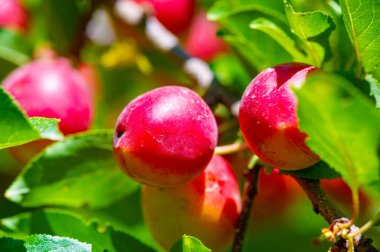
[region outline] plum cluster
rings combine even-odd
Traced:
[[[230,244],[238,218],[242,208],[239,184],[230,164],[222,157],[214,153],[218,140],[218,128],[213,112],[199,95],[190,89],[179,86],[164,86],[142,94],[127,104],[117,119],[113,143],[115,157],[123,171],[132,179],[143,184],[142,191],[142,208],[145,221],[158,243],[167,250],[184,234],[194,235],[214,251],[224,251]],[[297,100],[292,90],[301,86],[309,74],[319,70],[312,66],[299,63],[288,63],[266,69],[254,78],[247,87],[242,97],[239,112],[239,126],[245,140],[255,155],[274,169],[270,175],[261,172],[259,186],[264,192],[258,195],[255,213],[258,217],[278,210],[286,199],[285,195],[277,204],[273,204],[275,196],[286,187],[286,182],[278,170],[294,170],[306,168],[319,161],[319,157],[311,151],[305,143],[307,135],[298,129]],[[70,60],[50,55],[33,61],[15,70],[3,82],[3,86],[15,99],[29,117],[44,117],[60,119],[59,128],[64,135],[80,132],[89,129],[93,115],[93,100],[96,95],[91,67],[81,64],[82,73],[73,67]],[[151,9],[152,14],[172,33],[178,34],[189,31],[184,43],[185,50],[195,57],[208,61],[227,48],[223,41],[215,36],[217,25],[207,20],[205,13],[198,13],[194,18],[195,8],[195,0],[162,1],[154,0],[133,0],[137,3]],[[27,15],[19,6],[17,1],[7,1],[7,6],[0,1],[0,25],[21,31],[27,30],[26,20]],[[40,140],[21,146],[10,148],[11,153],[24,164],[39,151],[51,143],[46,140]],[[14,11],[14,15],[1,18],[10,9]],[[269,198],[271,205],[266,207]]]
[[[147,224],[156,239],[165,249],[169,249],[174,242],[184,233],[196,236],[215,251],[223,251],[229,243],[241,208],[240,194],[236,178],[229,165],[221,156],[213,155],[217,142],[217,126],[213,113],[200,96],[188,88],[176,86],[166,86],[149,91],[132,100],[121,113],[116,124],[114,139],[114,148],[115,156],[125,173],[133,179],[144,184],[142,195],[142,204],[144,216]],[[280,182],[285,183],[277,169],[295,170],[309,167],[320,159],[305,145],[306,133],[299,131],[296,113],[297,100],[290,86],[297,87],[303,84],[307,75],[317,70],[315,67],[298,63],[289,63],[270,68],[259,74],[248,86],[242,97],[239,116],[239,124],[244,137],[254,153],[263,161],[276,168],[275,173],[269,176],[261,174],[259,187],[267,189],[258,200],[258,205],[264,208],[266,199],[276,196],[277,192],[269,193],[272,189],[265,186],[272,183],[271,187],[280,188]],[[255,209],[259,216],[263,209]],[[279,202],[279,207],[284,204]]]
[[[208,246],[216,251],[223,251],[231,239],[241,206],[240,194],[237,180],[229,164],[221,156],[213,155],[217,140],[217,126],[213,113],[200,96],[188,88],[177,86],[167,86],[152,90],[138,97],[130,102],[121,113],[116,124],[114,140],[114,150],[116,158],[125,173],[135,180],[144,184],[142,195],[142,204],[145,221],[156,239],[165,249],[169,249],[184,233],[198,237]]]

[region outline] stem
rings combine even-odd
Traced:
[[[352,237],[349,237],[348,240],[349,245],[348,248],[348,252],[354,252],[354,242]]]
[[[351,218],[353,223],[354,222],[358,219],[360,211],[360,207],[359,196],[358,190],[356,187],[353,191],[352,189],[352,199],[353,203],[352,218]]]
[[[232,144],[220,146],[217,146],[214,151],[214,154],[218,155],[222,155],[231,154],[237,152],[238,152],[247,148],[248,148],[248,145],[245,143],[234,143]]]
[[[236,226],[234,240],[232,248],[232,252],[238,252],[242,251],[245,234],[247,227],[252,205],[254,198],[258,192],[258,183],[259,173],[262,166],[256,165],[251,169],[250,169],[246,175],[245,188],[244,192],[243,205],[242,212],[240,213],[238,221]]]
[[[378,212],[374,217],[365,224],[357,231],[353,233],[352,233],[347,237],[354,237],[365,232],[371,227],[379,221],[380,221],[380,212]]]

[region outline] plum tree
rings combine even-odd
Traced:
[[[216,33],[218,29],[218,25],[214,22],[208,20],[204,12],[201,12],[196,15],[191,24],[189,29],[189,33],[186,40],[184,44],[184,49],[192,56],[200,58],[206,61],[210,61],[216,56],[227,49],[227,45],[222,39],[217,37]]]
[[[0,0],[0,27],[23,31],[27,29],[27,14],[25,9],[22,5],[19,0]]]
[[[152,8],[154,16],[170,31],[175,34],[179,34],[188,28],[193,16],[195,8],[195,0],[139,0],[135,0],[136,2],[150,6]]]
[[[239,124],[242,132],[249,146],[258,157],[270,165],[280,169],[295,170],[305,168],[314,164],[319,160],[318,156],[311,151],[305,143],[306,133],[299,130],[298,123],[298,118],[296,114],[297,99],[290,86],[298,87],[302,85],[307,75],[318,69],[309,65],[298,63],[288,63],[266,69],[253,79],[246,89],[242,97],[239,114]]]
[[[4,87],[16,100],[29,117],[43,117],[60,119],[59,128],[64,135],[80,132],[87,130],[90,126],[93,110],[92,98],[90,92],[84,79],[80,73],[72,67],[69,60],[62,58],[56,59],[42,59],[31,62],[13,71],[3,82]],[[37,143],[30,143],[24,146],[17,147],[10,149],[22,164],[27,161],[45,146],[50,141],[45,141]]]
[[[218,155],[214,155],[207,167],[200,175],[190,182],[177,187],[167,188],[144,186],[142,190],[142,206],[144,219],[147,225],[154,237],[163,248],[168,249],[172,246],[175,241],[180,238],[182,234],[188,234],[199,238],[203,243],[214,251],[224,251],[229,244],[231,240],[241,207],[241,202],[238,184],[235,176],[228,162]]]
[[[211,110],[198,94],[188,88],[176,86],[167,86],[152,90],[131,101],[122,112],[117,120],[114,139],[114,153],[124,171],[132,178],[144,184],[160,186],[171,186],[184,183],[196,177],[206,167],[212,156],[217,142],[217,127],[215,119]]]

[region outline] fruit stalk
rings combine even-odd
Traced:
[[[241,151],[248,148],[248,145],[245,143],[234,143],[232,144],[220,146],[217,146],[215,149],[214,153],[218,155],[224,155],[233,153]]]
[[[262,167],[258,164],[251,169],[247,171],[245,185],[244,184],[245,189],[243,199],[243,203],[242,210],[240,215],[236,226],[234,239],[232,249],[233,252],[238,252],[242,251],[245,234],[247,227],[252,205],[254,198],[258,192],[258,183],[259,173]]]

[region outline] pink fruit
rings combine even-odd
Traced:
[[[69,61],[65,59],[52,59],[51,58],[36,60],[17,69],[6,78],[3,83],[4,87],[17,101],[29,117],[43,117],[60,119],[59,128],[64,135],[87,130],[90,126],[92,117],[93,107],[90,93],[82,76],[71,66]],[[25,164],[39,152],[52,142],[49,140],[38,140],[19,146],[8,149],[13,157],[21,163]]]
[[[134,0],[137,2],[151,6],[153,13],[160,22],[170,31],[175,34],[179,34],[183,32],[189,25],[193,16],[195,8],[195,0]]]
[[[218,25],[214,22],[208,20],[205,13],[200,12],[193,20],[189,29],[189,33],[184,45],[185,50],[192,56],[208,61],[212,60],[216,56],[220,53],[226,51],[227,47],[226,43],[222,39],[217,37],[216,33],[218,29]]]
[[[87,130],[90,126],[93,111],[91,95],[82,76],[70,64],[68,60],[62,58],[60,59],[43,59],[34,61],[17,69],[6,78],[3,83],[4,87],[17,101],[29,117],[44,117],[61,119],[59,127],[63,134],[69,134]]]
[[[242,132],[249,146],[258,157],[270,165],[285,170],[295,170],[305,168],[314,164],[319,160],[318,156],[309,149],[305,143],[307,135],[299,130],[296,112],[297,104],[297,99],[294,93],[291,89],[291,85],[298,87],[302,85],[307,75],[316,70],[314,66],[298,63],[288,63],[266,69],[253,79],[245,91],[242,98],[239,115],[239,124]]]
[[[26,30],[27,26],[27,15],[26,11],[22,5],[21,4],[19,0],[0,0],[0,27],[13,29],[22,31]]]
[[[220,156],[214,155],[208,166],[197,178],[186,184],[171,188],[163,188],[148,186],[144,186],[142,192],[142,206],[144,219],[147,225],[154,237],[162,247],[168,250],[183,234],[187,234],[197,237],[208,247],[214,251],[224,251],[230,243],[234,232],[235,227],[241,208],[241,202],[238,184],[235,176],[229,164]]]
[[[120,115],[117,121],[114,139],[114,149],[115,155],[124,171],[132,178],[144,184],[160,186],[171,186],[184,183],[196,177],[206,167],[212,156],[217,142],[217,128],[215,119],[212,112],[204,101],[194,92],[188,88],[176,86],[168,86],[155,89],[140,96],[129,103]]]
[[[90,91],[93,100],[98,100],[102,92],[101,87],[100,77],[99,77],[94,64],[88,63],[83,62],[79,64],[77,68],[78,70],[86,81],[86,83]]]
[[[280,170],[274,168],[270,174],[266,173],[265,169],[261,169],[259,176],[258,193],[254,199],[251,218],[253,225],[256,223],[275,219],[277,217],[281,217],[294,200],[301,194],[302,194],[302,190],[295,180],[289,176],[280,174]]]

